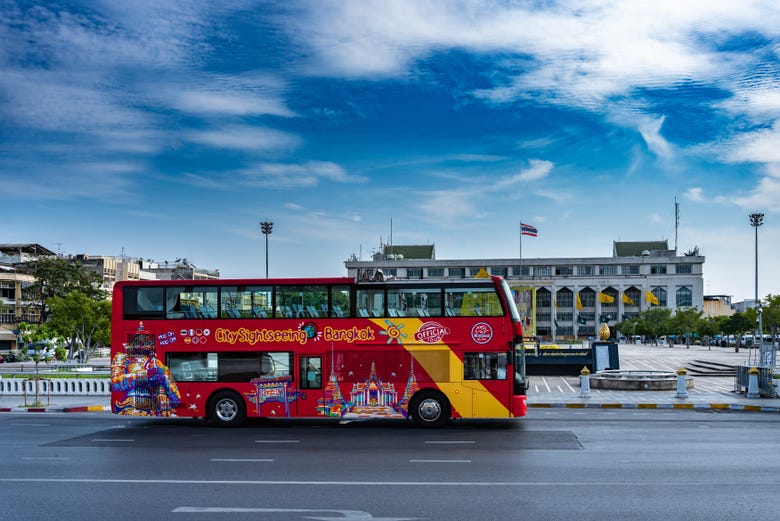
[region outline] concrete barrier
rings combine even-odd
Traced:
[[[38,380],[14,378],[1,378],[0,383],[0,395],[34,395],[36,383],[39,395],[64,396],[107,396],[110,392],[110,378],[64,378],[50,379],[42,378]]]

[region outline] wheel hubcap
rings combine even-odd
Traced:
[[[418,408],[419,414],[421,419],[425,421],[430,422],[437,420],[440,416],[442,412],[441,406],[437,400],[433,399],[424,399],[420,404]]]
[[[218,418],[222,421],[230,421],[236,417],[237,411],[237,405],[234,401],[227,399],[223,399],[218,402],[215,409],[216,414]]]

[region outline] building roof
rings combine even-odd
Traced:
[[[384,245],[383,252],[384,255],[402,255],[404,259],[435,259],[435,249],[434,245]]]
[[[52,256],[56,253],[36,243],[20,243],[18,244],[0,244],[0,253],[10,256],[16,255],[22,253],[30,255],[43,256]]]
[[[613,241],[613,257],[627,257],[649,255],[653,255],[675,253],[669,249],[667,239],[660,241],[639,241],[631,242]]]

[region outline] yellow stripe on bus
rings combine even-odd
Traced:
[[[497,418],[510,416],[508,405],[502,403],[479,380],[469,380],[465,384],[462,380],[464,373],[463,361],[453,352],[450,346],[441,341],[430,343],[422,343],[414,341],[414,334],[424,322],[414,318],[397,318],[395,319],[371,319],[375,324],[386,331],[388,335],[399,339],[399,343],[413,356],[416,365],[421,366],[439,388],[447,397],[454,409],[464,418],[479,417],[493,417]],[[406,338],[395,337],[395,331],[387,331],[394,327],[406,334]]]

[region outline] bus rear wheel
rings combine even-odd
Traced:
[[[237,393],[230,391],[220,391],[213,396],[209,401],[208,410],[208,417],[212,424],[222,427],[233,427],[238,426],[243,423],[246,418],[245,404],[243,399]]]
[[[413,401],[410,410],[414,424],[419,427],[441,427],[450,419],[450,407],[446,397],[440,393],[432,391],[423,391],[416,396]]]

